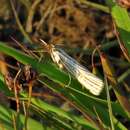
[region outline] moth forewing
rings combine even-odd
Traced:
[[[83,66],[76,61],[76,60],[71,57],[66,53],[63,50],[59,49],[58,48],[58,52],[57,54],[60,58],[61,62],[64,66],[78,81],[87,89],[93,94],[95,95],[99,95],[100,94],[102,90],[104,85],[103,81],[89,71]]]
[[[87,71],[83,72],[85,71],[81,72],[80,70],[80,74],[81,75],[77,76],[78,81],[87,89],[93,94],[95,95],[99,95],[101,92],[103,88],[103,84],[102,80],[101,80],[97,77],[96,76],[91,74],[91,73]]]
[[[71,57],[61,49],[56,47],[53,45],[52,45],[49,52],[52,58],[52,59],[60,68],[64,66],[81,84],[93,94],[95,95],[99,95],[100,94],[102,90],[104,85],[103,81],[89,71],[83,66],[76,61],[76,60]]]

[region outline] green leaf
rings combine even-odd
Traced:
[[[112,16],[116,24],[117,28],[118,29],[121,40],[122,41],[123,41],[125,47],[128,51],[128,52],[130,56],[130,19],[129,15],[127,11],[127,9],[123,8],[115,3],[114,4],[113,0],[108,0],[107,2],[110,7],[111,13]]]

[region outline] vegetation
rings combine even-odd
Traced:
[[[108,0],[103,2],[97,1],[95,2],[83,0],[21,0],[17,1],[13,0],[0,0],[1,4],[0,13],[0,80],[0,130],[80,130],[130,130],[130,89],[129,85],[130,69],[130,20],[129,13],[130,3],[125,0],[118,1]],[[104,81],[104,88],[101,94],[98,96],[93,95],[87,90],[64,68],[60,68],[53,62],[47,49],[38,39],[43,39],[49,44],[53,44],[54,46],[58,46],[87,68]]]

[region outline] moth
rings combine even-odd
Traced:
[[[104,84],[102,80],[92,73],[82,65],[77,62],[76,60],[71,57],[64,51],[62,49],[55,46],[53,44],[49,45],[44,41],[41,38],[40,40],[45,46],[47,50],[50,54],[52,59],[54,62],[55,63],[61,68],[63,66],[65,67],[67,71],[71,73],[81,84],[83,86],[87,89],[93,94],[95,95],[99,95],[101,92],[103,88]]]

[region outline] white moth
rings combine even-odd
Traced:
[[[53,61],[61,68],[63,66],[78,80],[81,84],[93,94],[95,95],[99,95],[100,94],[102,90],[104,85],[103,81],[96,76],[88,70],[83,66],[76,61],[76,60],[71,57],[61,49],[56,47],[53,45],[47,45],[46,41],[45,43],[42,39],[39,40],[43,43],[44,43],[48,50],[51,56]]]

